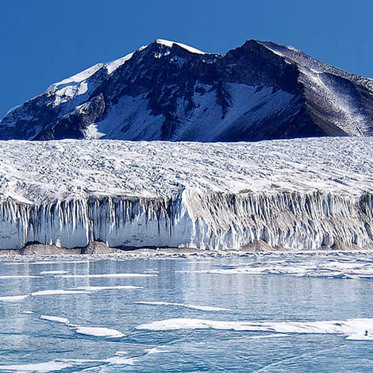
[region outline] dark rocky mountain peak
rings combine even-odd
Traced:
[[[373,126],[373,81],[341,70],[318,61],[294,48],[278,45],[274,43],[251,40],[224,55],[206,53],[183,44],[159,39],[124,57],[109,63],[100,63],[80,73],[52,85],[43,93],[9,112],[0,122],[0,139],[45,140],[71,138],[99,138],[133,140],[207,141],[252,141],[266,139],[320,136],[371,136]]]

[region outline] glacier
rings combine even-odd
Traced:
[[[341,137],[265,141],[253,143],[136,142],[111,140],[72,140],[33,142],[13,140],[0,142],[0,249],[21,249],[29,243],[38,243],[68,248],[84,247],[94,241],[101,241],[112,247],[185,247],[209,250],[230,250],[262,248],[272,249],[315,250],[320,248],[347,249],[357,248],[370,249],[373,245],[373,138]]]

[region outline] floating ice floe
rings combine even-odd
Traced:
[[[105,328],[103,327],[90,327],[78,326],[74,326],[75,330],[76,333],[91,336],[101,337],[112,338],[120,338],[126,335],[114,329]]]
[[[83,369],[87,369],[88,372],[90,368],[95,368],[103,366],[120,365],[133,365],[139,359],[135,357],[126,357],[120,354],[114,354],[116,355],[103,359],[58,359],[44,362],[25,364],[14,364],[0,365],[0,371],[25,373],[26,372],[37,372],[44,373],[60,371],[70,368],[71,371],[75,371],[74,368],[79,369],[79,371],[83,371]]]
[[[89,292],[88,291],[78,290],[68,290],[60,289],[57,289],[53,290],[43,290],[31,293],[31,296],[40,296],[59,295],[65,295],[84,294],[89,294]]]
[[[96,337],[111,338],[120,338],[126,335],[117,330],[104,327],[83,326],[74,324],[70,322],[68,318],[56,316],[48,315],[40,315],[40,319],[48,321],[53,322],[64,324],[70,328],[74,330],[75,333],[90,336]]]
[[[67,271],[61,270],[57,270],[55,271],[43,271],[38,274],[41,275],[52,275],[65,274],[69,272]]]
[[[69,278],[118,278],[147,277],[155,277],[158,275],[152,274],[132,273],[115,273],[111,274],[90,274],[70,275],[58,275],[54,277]]]
[[[210,274],[219,275],[290,275],[300,277],[326,277],[330,278],[361,279],[369,279],[373,278],[373,259],[369,256],[356,253],[352,256],[343,256],[336,254],[324,254],[312,255],[312,253],[306,253],[302,254],[288,254],[287,258],[279,256],[258,255],[250,259],[243,263],[226,268],[225,267],[208,269],[197,269],[182,271],[178,273]]]
[[[73,290],[80,290],[92,292],[95,291],[114,290],[126,290],[141,289],[143,288],[139,286],[125,285],[119,285],[115,286],[85,286],[73,288],[70,289]]]
[[[21,301],[28,297],[28,295],[15,295],[13,296],[6,296],[0,297],[0,301],[5,302],[16,302]]]
[[[152,305],[157,305],[170,306],[181,307],[199,310],[204,311],[229,311],[229,309],[225,308],[209,306],[194,305],[179,303],[166,302],[158,301],[150,302],[152,301],[138,301],[137,304]]]
[[[68,325],[70,324],[70,322],[67,318],[54,316],[42,315],[41,314],[40,319],[41,319],[54,322],[60,323]]]
[[[6,296],[0,297],[0,302],[16,302],[21,301],[29,297],[47,296],[64,295],[89,294],[93,292],[99,291],[112,290],[129,290],[140,289],[143,287],[128,285],[118,285],[116,286],[88,286],[76,287],[65,290],[66,289],[49,289],[37,291],[29,294],[16,295]]]
[[[168,319],[140,325],[136,328],[142,330],[156,330],[163,331],[168,330],[191,329],[204,329],[227,330],[257,332],[270,332],[283,333],[306,334],[338,334],[347,336],[348,339],[373,340],[373,319],[350,319],[339,321],[321,321],[299,322],[253,322],[231,321],[221,321],[185,318],[178,318],[174,319]]]
[[[0,371],[23,372],[39,372],[43,373],[50,372],[60,371],[64,369],[69,368],[76,366],[76,364],[73,364],[66,361],[60,361],[54,360],[52,361],[29,364],[24,364],[4,365],[0,365]]]
[[[32,275],[2,275],[1,277],[0,275],[0,279],[9,279],[13,280],[24,279],[33,279],[42,278],[42,276]]]

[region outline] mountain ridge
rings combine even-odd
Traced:
[[[71,77],[53,84],[39,95],[10,111],[0,122],[0,139],[47,140],[69,138],[99,138],[129,140],[204,141],[250,141],[287,138],[325,136],[371,136],[373,132],[373,80],[349,73],[316,60],[295,48],[282,46],[274,43],[251,40],[223,55],[204,52],[181,43],[158,39],[156,41],[112,62],[97,64]]]

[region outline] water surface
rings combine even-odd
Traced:
[[[19,261],[1,260],[0,268],[0,372],[26,371],[97,372],[135,371],[140,372],[210,371],[287,372],[367,372],[373,368],[373,318],[372,301],[373,256],[365,253],[317,253],[311,254],[246,255],[239,257],[203,258],[192,255],[182,258],[116,259],[52,259]]]

